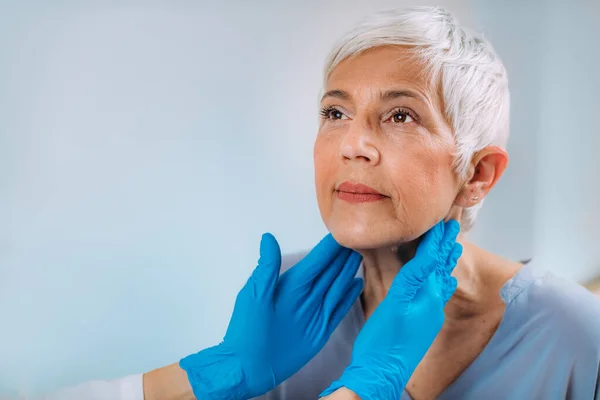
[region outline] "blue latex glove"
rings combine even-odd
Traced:
[[[238,294],[232,316],[226,334],[222,343],[180,360],[180,367],[185,370],[195,395],[199,399],[247,399],[264,394],[295,373],[319,352],[362,291],[362,279],[355,277],[362,258],[359,254],[340,246],[329,234],[302,260],[280,276],[281,254],[278,243],[272,235],[266,233],[262,238],[258,265],[245,285]]]
[[[354,344],[351,362],[340,378],[320,395],[325,396],[342,387],[350,389],[363,400],[400,400],[405,385],[431,345],[442,327],[444,319],[444,306],[456,289],[456,279],[450,275],[462,253],[462,246],[455,241],[460,228],[456,221],[451,220],[447,223],[440,222],[426,233],[418,247],[415,257],[403,267],[395,278],[387,295],[375,310],[360,332]]]

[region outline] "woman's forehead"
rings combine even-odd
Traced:
[[[413,50],[407,46],[383,46],[367,50],[352,58],[347,59],[339,63],[331,72],[326,82],[324,100],[328,93],[338,94],[340,98],[347,100],[358,97],[368,98],[383,101],[398,97],[413,97],[426,103],[439,106],[441,97],[439,90],[435,90],[427,71],[427,66],[424,61],[417,59]]]
[[[326,82],[325,93],[336,91],[344,92],[348,97],[363,96],[376,97],[380,99],[388,99],[399,92],[413,94],[415,98],[424,97],[427,102],[438,103],[440,91],[434,89],[428,74],[425,62],[416,58],[413,50],[407,46],[382,46],[367,50],[354,57],[342,61],[332,70]]]

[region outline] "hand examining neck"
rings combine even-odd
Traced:
[[[363,257],[364,275],[364,289],[362,297],[364,313],[366,320],[387,294],[393,280],[401,268],[414,257],[420,238],[415,240],[392,247],[360,251]],[[457,241],[463,245],[463,253],[452,275],[458,279],[458,286],[454,295],[446,304],[445,313],[449,320],[460,319],[478,312],[478,301],[481,296],[483,276],[481,271],[476,268],[477,248],[468,242],[460,235]]]
[[[505,282],[516,273],[522,264],[508,260],[482,249],[467,241],[463,235],[459,235],[457,242],[463,244],[463,252],[452,274],[458,281],[457,290],[445,306],[446,324],[450,324],[484,314],[490,309],[490,303],[497,303],[499,299],[499,292]],[[363,257],[364,275],[364,289],[362,298],[364,312],[366,320],[385,297],[395,276],[398,272],[414,255],[420,239],[415,240],[393,247],[359,251]]]

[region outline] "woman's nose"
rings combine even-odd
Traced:
[[[377,165],[380,160],[380,154],[375,144],[374,139],[375,133],[370,129],[355,122],[343,135],[343,138],[341,144],[341,154],[345,162],[346,161],[362,161]]]

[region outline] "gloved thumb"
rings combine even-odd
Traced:
[[[252,274],[251,281],[252,279],[256,298],[261,299],[270,299],[273,295],[279,275],[281,264],[281,251],[278,243],[273,235],[269,233],[264,233],[261,239],[260,248],[260,256],[257,266]]]

